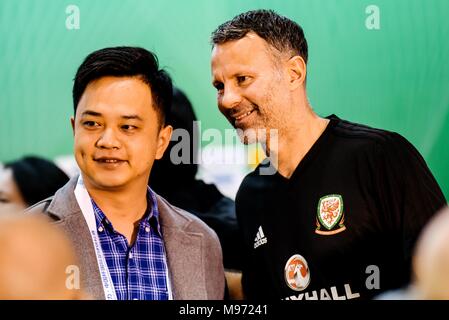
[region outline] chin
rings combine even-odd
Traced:
[[[96,176],[92,177],[88,177],[91,182],[96,188],[105,190],[110,189],[115,189],[120,188],[127,184],[128,180],[123,177],[100,176],[99,176]]]
[[[263,128],[245,128],[247,129],[238,128],[237,133],[241,142],[246,145],[252,144],[260,142],[261,143],[265,143],[266,137],[266,135]]]

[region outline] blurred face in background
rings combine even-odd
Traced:
[[[0,210],[0,300],[19,299],[33,300],[40,299],[50,300],[59,299],[79,299],[86,298],[76,284],[70,279],[71,270],[75,270],[78,264],[72,247],[62,230],[51,224],[45,218],[38,215],[26,215],[12,209]]]
[[[2,165],[0,168],[0,208],[3,209],[11,208],[18,209],[25,209],[27,206],[14,179],[13,172],[11,168],[4,168]]]

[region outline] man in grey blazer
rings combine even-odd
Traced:
[[[171,106],[172,86],[170,76],[158,67],[157,58],[145,49],[130,47],[116,47],[99,50],[89,55],[78,69],[73,89],[74,116],[71,120],[74,134],[74,154],[81,171],[80,176],[73,178],[51,198],[43,201],[30,208],[29,212],[44,213],[69,236],[79,260],[80,289],[93,299],[128,300],[152,299],[159,300],[182,299],[223,299],[225,287],[221,248],[216,234],[196,217],[170,204],[151,190],[147,184],[154,160],[161,158],[170,140],[172,128],[165,124],[166,110]]]

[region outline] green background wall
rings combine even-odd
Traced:
[[[71,94],[72,80],[77,67],[87,54],[102,47],[120,45],[137,45],[155,51],[178,85],[190,96],[204,128],[229,128],[216,108],[214,91],[210,83],[210,55],[209,34],[217,25],[243,11],[258,8],[271,8],[293,19],[302,25],[309,43],[310,55],[308,82],[308,93],[312,106],[321,115],[335,114],[346,119],[399,132],[412,142],[423,155],[448,198],[449,194],[449,65],[449,0],[345,0],[223,1],[201,0],[186,1],[148,0],[134,1],[112,0],[103,1],[81,0],[59,1],[51,0],[0,0],[0,161],[10,160],[30,152],[51,158],[72,152],[72,140],[69,119],[72,113]],[[365,27],[366,7],[372,4],[380,8],[380,30],[370,30]],[[66,6],[75,4],[80,10],[80,30],[66,29]]]

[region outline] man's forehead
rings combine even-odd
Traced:
[[[0,185],[2,185],[8,180],[13,178],[13,173],[11,168],[5,168],[2,164],[0,167]]]
[[[152,95],[150,87],[137,77],[108,77],[100,78],[89,83],[81,98],[77,108],[77,114],[82,115],[96,115],[93,113],[99,113],[102,115],[111,114],[109,115],[134,114],[139,113],[148,109],[152,109]],[[146,107],[151,106],[151,108]]]
[[[256,34],[252,33],[249,33],[240,39],[229,41],[222,44],[218,44],[214,46],[212,53],[211,61],[212,71],[218,71],[218,69],[225,71],[231,71],[231,69],[240,68],[249,68],[252,66],[256,67],[260,62],[266,63],[272,60],[272,52],[270,51],[270,47],[267,42]]]
[[[248,50],[252,53],[256,53],[260,51],[265,51],[269,48],[269,44],[262,38],[253,32],[248,32],[243,38],[235,40],[231,40],[221,44],[215,44],[212,51],[212,58],[223,55],[230,54],[237,54],[242,57],[246,57],[250,59],[252,55],[248,55]]]

